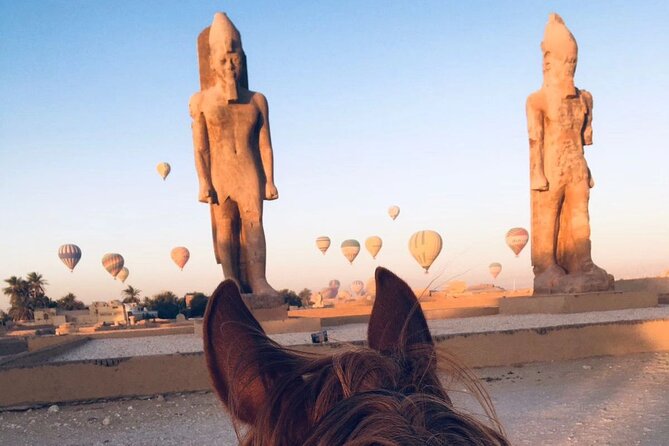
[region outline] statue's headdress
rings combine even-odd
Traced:
[[[201,89],[204,90],[214,85],[214,76],[210,66],[210,58],[214,48],[228,52],[236,52],[242,55],[242,64],[240,76],[238,81],[241,86],[248,89],[248,80],[246,58],[242,48],[241,35],[237,29],[225,13],[218,12],[215,15],[211,26],[204,29],[198,37],[198,51],[200,71],[200,79]]]
[[[548,52],[563,57],[573,56],[577,58],[578,50],[577,42],[574,37],[565,24],[562,18],[556,13],[549,14],[549,19],[545,29],[543,40],[541,44],[541,48],[544,54]]]
[[[214,16],[212,24],[210,28],[209,37],[209,45],[211,49],[223,50],[228,53],[233,52],[238,52],[243,53],[241,37],[239,32],[230,20],[225,13],[218,12]]]

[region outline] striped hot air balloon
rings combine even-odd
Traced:
[[[358,296],[362,294],[362,292],[364,289],[364,284],[365,283],[360,280],[356,280],[352,282],[350,287],[352,292],[354,296]]]
[[[489,271],[493,278],[494,280],[498,276],[502,269],[502,265],[498,262],[494,262],[489,265]]]
[[[184,247],[174,247],[171,252],[171,258],[180,269],[183,270],[183,268],[190,258],[190,254],[188,249]]]
[[[341,247],[343,255],[347,258],[351,265],[358,254],[360,250],[360,245],[358,241],[353,239],[349,239],[342,242]]]
[[[120,254],[114,253],[108,253],[103,256],[102,261],[103,266],[115,279],[122,269],[124,265],[124,258]]]
[[[316,239],[316,245],[319,250],[325,255],[325,254],[329,247],[331,243],[331,241],[329,237],[325,236],[321,236]]]
[[[518,228],[513,228],[508,231],[505,238],[507,244],[511,249],[517,257],[526,245],[529,239],[529,235],[527,231],[523,228],[517,227]]]
[[[368,250],[374,259],[382,247],[382,239],[377,236],[372,236],[367,238],[365,242],[366,249]]]
[[[438,256],[440,254],[442,247],[442,238],[437,232],[430,230],[423,230],[412,235],[409,242],[409,249],[412,255],[424,270],[427,275],[430,266]]]
[[[392,220],[395,220],[400,213],[400,209],[399,206],[393,205],[388,209],[388,213]]]
[[[169,174],[171,170],[171,167],[169,163],[165,162],[162,162],[158,164],[156,168],[163,180],[167,179],[166,178]]]
[[[116,277],[118,279],[123,283],[125,282],[129,275],[129,271],[127,267],[123,267]]]
[[[72,244],[67,244],[60,246],[58,252],[58,256],[61,260],[70,270],[72,272],[75,267],[81,258],[82,253],[80,248],[76,245]]]

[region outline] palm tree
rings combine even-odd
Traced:
[[[124,297],[122,303],[134,303],[139,304],[140,302],[139,296],[142,290],[137,289],[130,285],[121,292]]]
[[[85,304],[78,300],[76,296],[72,293],[68,293],[68,294],[64,296],[60,299],[56,301],[57,307],[63,310],[81,310],[86,308]]]
[[[36,272],[32,272],[27,275],[27,279],[26,281],[28,286],[29,294],[33,302],[33,307],[36,308],[43,307],[47,307],[51,300],[45,295],[45,291],[44,286],[49,283],[44,279],[42,275]]]
[[[27,281],[20,277],[12,276],[4,281],[10,286],[3,288],[3,293],[10,297],[10,308],[9,313],[14,320],[24,320],[33,318],[33,310],[34,308],[30,293],[30,289]]]

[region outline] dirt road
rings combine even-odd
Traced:
[[[519,445],[669,445],[669,352],[527,365],[522,367],[503,367],[483,369],[475,371],[485,382],[494,401],[499,415],[513,443]],[[136,399],[61,406],[56,409],[44,408],[18,412],[0,412],[0,445],[210,445],[235,445],[236,438],[229,422],[212,393],[194,394],[157,396],[150,399]]]

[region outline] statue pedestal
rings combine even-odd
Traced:
[[[537,295],[525,297],[502,298],[499,302],[499,314],[527,314],[542,313],[555,314],[576,313],[596,311],[605,311],[654,307],[658,305],[658,294],[646,291],[628,292],[605,291],[601,292],[571,294]]]
[[[280,295],[262,295],[247,293],[249,294],[242,294],[241,297],[254,316],[259,322],[273,320],[283,320],[288,318],[288,306]]]

